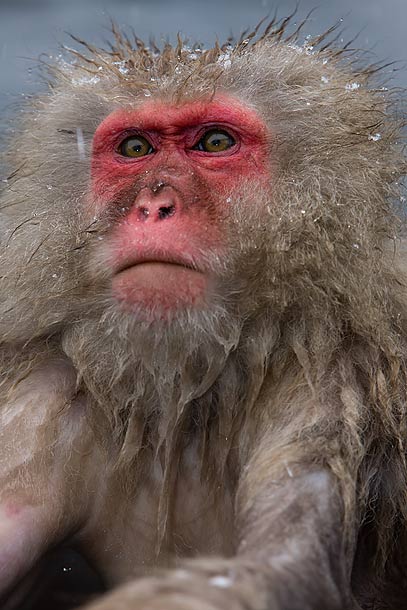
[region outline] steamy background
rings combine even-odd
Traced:
[[[0,0],[0,111],[3,117],[7,116],[21,97],[38,89],[37,75],[33,70],[41,53],[52,54],[58,53],[58,44],[72,44],[66,32],[70,32],[97,44],[102,44],[109,36],[108,28],[111,17],[120,25],[133,27],[139,36],[147,40],[152,34],[158,42],[168,36],[173,41],[177,32],[189,37],[191,42],[199,41],[206,45],[212,45],[216,38],[222,41],[232,33],[238,35],[247,27],[253,27],[264,17],[277,11],[279,16],[283,16],[295,9],[296,1],[290,0],[176,0]],[[345,42],[359,34],[354,46],[370,50],[373,61],[382,60],[397,63],[386,68],[386,74],[396,86],[407,86],[407,0],[301,0],[295,20],[299,23],[310,10],[317,6],[304,30],[304,35],[320,33],[335,22],[342,20],[343,38]]]

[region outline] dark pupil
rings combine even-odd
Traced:
[[[129,150],[136,153],[142,152],[143,148],[145,147],[145,143],[142,140],[133,138],[133,139],[128,140],[127,145],[128,150]]]
[[[120,152],[124,155],[130,157],[139,157],[152,153],[152,147],[148,141],[141,137],[130,137],[123,141],[120,147]]]
[[[219,146],[227,140],[226,136],[217,136],[213,135],[215,136],[211,136],[208,141],[211,146],[217,147]]]
[[[206,133],[203,137],[198,144],[197,149],[210,153],[222,152],[225,151],[234,145],[235,143],[234,139],[226,132],[214,130]]]
[[[231,144],[230,143],[230,139],[228,135],[226,134],[219,133],[215,133],[210,135],[207,137],[207,145],[214,148],[225,147],[226,147]]]

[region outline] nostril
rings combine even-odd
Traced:
[[[166,206],[161,206],[158,211],[158,218],[160,219],[164,219],[174,215],[175,211],[175,206],[173,205],[170,205]]]

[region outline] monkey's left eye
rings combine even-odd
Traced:
[[[201,151],[205,152],[212,153],[222,152],[232,147],[235,143],[234,138],[227,132],[222,130],[216,129],[211,129],[205,133],[199,141],[194,148]]]
[[[145,138],[141,136],[130,136],[122,141],[118,149],[121,155],[128,157],[135,158],[141,157],[152,153],[154,150],[149,141]]]

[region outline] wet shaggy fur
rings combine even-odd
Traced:
[[[47,66],[50,90],[35,99],[15,121],[5,161],[9,178],[1,193],[2,250],[0,260],[1,291],[0,320],[5,390],[37,362],[64,351],[78,370],[78,390],[91,397],[90,421],[102,439],[107,427],[117,439],[117,466],[136,477],[149,455],[161,454],[166,470],[159,521],[161,540],[170,535],[169,501],[186,430],[199,440],[202,474],[216,486],[226,468],[237,470],[248,460],[265,429],[273,436],[276,465],[306,463],[326,465],[338,480],[345,507],[345,525],[350,546],[355,527],[369,520],[376,542],[371,554],[376,556],[386,578],[396,553],[394,538],[407,527],[406,408],[407,307],[402,245],[403,223],[394,212],[406,166],[402,138],[405,114],[396,94],[380,84],[376,67],[361,67],[359,56],[327,44],[324,37],[299,43],[300,32],[288,35],[284,23],[272,23],[266,30],[206,51],[183,43],[158,49],[115,30],[112,48],[104,51],[82,42]],[[225,90],[258,112],[269,128],[270,188],[243,184],[230,194],[230,214],[221,221],[228,239],[223,259],[204,251],[202,259],[217,279],[211,301],[200,311],[184,311],[169,322],[148,324],[117,310],[109,292],[109,274],[102,260],[109,247],[109,218],[84,219],[83,206],[89,194],[91,140],[99,123],[113,110],[155,99],[179,103],[198,98],[207,99]]]

